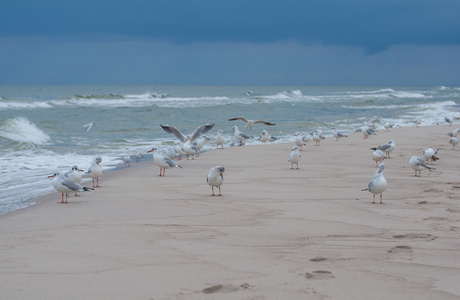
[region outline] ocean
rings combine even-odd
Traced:
[[[237,125],[243,132],[258,137],[263,129],[280,138],[277,142],[291,142],[296,132],[310,132],[321,126],[326,136],[330,136],[332,126],[345,133],[354,131],[365,122],[372,122],[381,127],[386,121],[401,127],[414,126],[417,119],[422,121],[421,126],[445,123],[444,117],[460,117],[460,87],[432,86],[210,86],[0,86],[0,215],[33,205],[36,197],[55,192],[48,177],[56,170],[68,170],[74,165],[87,171],[93,157],[98,155],[102,157],[102,165],[107,172],[123,165],[122,157],[127,154],[145,153],[154,146],[161,148],[172,144],[177,140],[174,136],[163,131],[159,124],[174,125],[186,134],[192,132],[197,126],[210,122],[215,123],[214,128],[206,134],[210,139],[203,150],[215,149],[213,140],[218,130],[224,129],[228,146],[236,141],[232,133],[232,126]],[[249,131],[241,121],[227,121],[230,117],[244,116],[252,120],[262,119],[277,123],[273,126],[255,125]],[[83,125],[92,122],[96,123],[88,133]],[[256,139],[247,141],[246,146],[261,144]],[[141,160],[152,160],[152,155],[145,155]]]

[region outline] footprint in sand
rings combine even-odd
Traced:
[[[413,253],[413,251],[411,247],[404,245],[398,245],[400,246],[396,246],[389,250],[388,253],[400,253],[404,254]]]
[[[328,258],[320,257],[316,257],[309,260],[312,262],[320,262],[328,260],[326,259]]]
[[[307,273],[305,274],[305,278],[309,280],[318,280],[331,279],[335,278],[335,277],[332,272],[328,271],[320,270],[316,270],[318,271],[314,271],[311,273]]]
[[[201,291],[205,294],[222,293],[232,293],[237,291],[241,288],[243,289],[247,289],[251,287],[249,284],[245,283],[238,287],[233,285],[224,285],[222,284],[214,285],[210,287],[204,289]]]
[[[398,239],[424,239],[428,241],[430,241],[435,239],[438,237],[429,234],[419,233],[407,233],[409,234],[395,235],[394,234],[393,238]]]

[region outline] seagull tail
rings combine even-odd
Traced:
[[[369,189],[367,187],[366,189],[362,189],[361,191],[368,191]]]
[[[83,187],[83,190],[86,191],[95,190],[93,188]]]

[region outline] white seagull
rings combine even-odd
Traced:
[[[298,170],[299,168],[298,163],[299,163],[301,159],[301,155],[297,146],[294,146],[291,151],[288,161],[289,162],[291,163],[291,169],[294,169],[293,165],[296,164]]]
[[[449,127],[451,127],[453,122],[453,119],[449,118],[450,117],[445,117],[445,121],[449,124]]]
[[[306,144],[303,139],[300,135],[300,134],[301,133],[297,132],[296,131],[295,136],[294,142],[297,147],[299,147],[299,151],[303,151],[302,150],[303,145],[307,145]]]
[[[388,122],[387,121],[384,125],[384,127],[387,133],[388,132],[391,130],[389,129],[394,127],[394,125],[392,122],[391,124]]]
[[[224,180],[223,175],[224,170],[225,172],[225,168],[222,166],[218,166],[211,168],[208,172],[208,174],[206,180],[208,184],[212,187],[212,196],[215,196],[213,188],[218,186],[219,190],[219,196],[222,196],[221,191],[221,184],[222,186]]]
[[[179,155],[178,161],[179,160],[181,160],[182,155],[186,155],[186,154],[183,149],[183,146],[181,142],[175,142],[174,145],[174,149]]]
[[[73,180],[68,177],[64,176],[63,172],[56,171],[53,175],[48,176],[48,178],[53,178],[52,183],[53,187],[59,192],[61,192],[62,196],[61,204],[62,203],[67,203],[68,197],[68,193],[71,192],[86,191],[91,190],[91,188],[83,187],[78,183],[74,182]],[[65,195],[65,202],[64,199],[64,193]]]
[[[218,150],[220,145],[222,147],[219,149],[223,149],[225,147],[223,146],[225,141],[223,135],[225,132],[223,130],[219,130],[217,133],[216,140],[215,140],[217,147]]]
[[[190,140],[189,140],[184,143],[182,148],[184,151],[186,155],[188,161],[190,155],[192,155],[192,160],[194,160],[194,156],[197,152],[198,151],[194,145],[192,144]]]
[[[376,194],[380,194],[380,204],[383,204],[382,199],[382,194],[386,189],[388,185],[388,184],[383,174],[384,169],[385,167],[385,163],[381,163],[378,168],[374,176],[370,181],[368,184],[368,188],[361,191],[363,191],[367,190],[373,194],[373,202],[371,203],[375,204],[375,196]]]
[[[212,123],[208,123],[197,127],[193,132],[191,135],[187,135],[187,136],[183,135],[176,127],[169,125],[162,124],[160,125],[163,129],[165,132],[173,134],[178,138],[179,138],[181,142],[185,143],[188,139],[192,141],[196,139],[198,137],[209,131],[216,124]]]
[[[86,130],[86,132],[90,131],[92,127],[97,123],[94,122],[90,122],[92,123],[89,123],[82,126],[87,127]]]
[[[387,157],[390,158],[390,152],[394,150],[395,148],[395,144],[393,140],[391,140],[387,143],[386,143],[374,148],[370,148],[373,150],[380,150],[386,153]]]
[[[193,142],[192,143],[195,147],[197,149],[197,153],[196,156],[200,156],[200,151],[204,146],[206,141],[210,139],[204,135],[200,137],[200,138]]]
[[[320,141],[326,139],[321,135],[320,135],[316,132],[315,131],[312,135],[312,140],[315,141],[315,146],[320,146]]]
[[[460,130],[459,128],[456,128],[456,129],[449,133],[447,134],[451,137],[457,137]]]
[[[373,151],[371,158],[375,161],[377,166],[386,158],[386,154],[382,152],[383,151],[376,149],[378,150]]]
[[[420,177],[421,170],[427,169],[431,172],[432,168],[433,169],[435,168],[428,167],[425,161],[420,157],[416,156],[412,156],[409,162],[410,166],[415,170],[415,176],[417,176],[417,172],[418,170],[419,174],[418,176]]]
[[[259,141],[263,143],[265,143],[269,140],[269,136],[267,131],[265,130],[263,130],[259,138]]]
[[[168,156],[159,152],[155,147],[148,151],[153,153],[153,159],[155,164],[160,168],[160,172],[159,176],[164,176],[165,174],[165,170],[170,168],[172,167],[176,167],[183,168],[180,166]]]
[[[438,154],[439,148],[435,150],[431,148],[426,148],[428,149],[423,150],[423,155],[427,161],[428,163],[430,159],[432,165],[434,161],[439,160],[439,157],[435,156]]]
[[[125,155],[123,159],[124,161],[125,167],[129,167],[130,165],[131,160],[130,155],[126,154],[128,155]]]
[[[452,146],[452,150],[454,150],[455,145],[459,144],[458,143],[458,139],[456,137],[452,137],[451,139],[450,137],[449,144],[453,145]]]
[[[348,136],[343,134],[343,133],[337,131],[335,127],[333,127],[332,130],[333,130],[332,133],[335,138],[336,136],[336,141],[339,141],[339,138],[344,137],[348,137]]]
[[[102,186],[99,186],[98,181],[102,176],[103,174],[103,170],[100,164],[102,162],[102,158],[99,156],[98,156],[94,158],[93,159],[91,163],[91,167],[89,168],[87,173],[90,178],[92,178],[93,188],[96,187],[100,187]],[[94,186],[94,182],[96,179],[97,183],[96,186]]]
[[[137,152],[134,154],[134,156],[136,160],[136,162],[139,162],[140,160],[143,156],[141,153]]]
[[[240,142],[240,147],[243,143],[243,141],[247,141],[246,140],[254,137],[247,135],[244,133],[240,132],[237,126],[235,126],[237,125],[233,126],[233,131],[234,135]]]
[[[255,124],[256,124],[275,125],[276,124],[268,121],[262,120],[249,120],[242,116],[238,117],[228,119],[228,121],[232,121],[239,120],[243,121],[246,125],[246,128],[251,129],[251,126]]]
[[[64,175],[72,180],[77,183],[80,184],[82,180],[82,175],[79,173],[84,171],[79,169],[78,166],[74,165],[70,170],[64,173]],[[77,193],[77,191],[75,191],[75,195],[73,196],[79,196]]]

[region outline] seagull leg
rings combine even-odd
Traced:
[[[373,200],[372,204],[375,204],[375,194],[373,194]]]
[[[382,193],[380,193],[380,204],[383,204],[382,199]]]
[[[213,185],[212,187],[212,195],[210,196],[216,196],[214,194]]]
[[[219,185],[219,196],[222,196],[221,191],[221,187]]]

